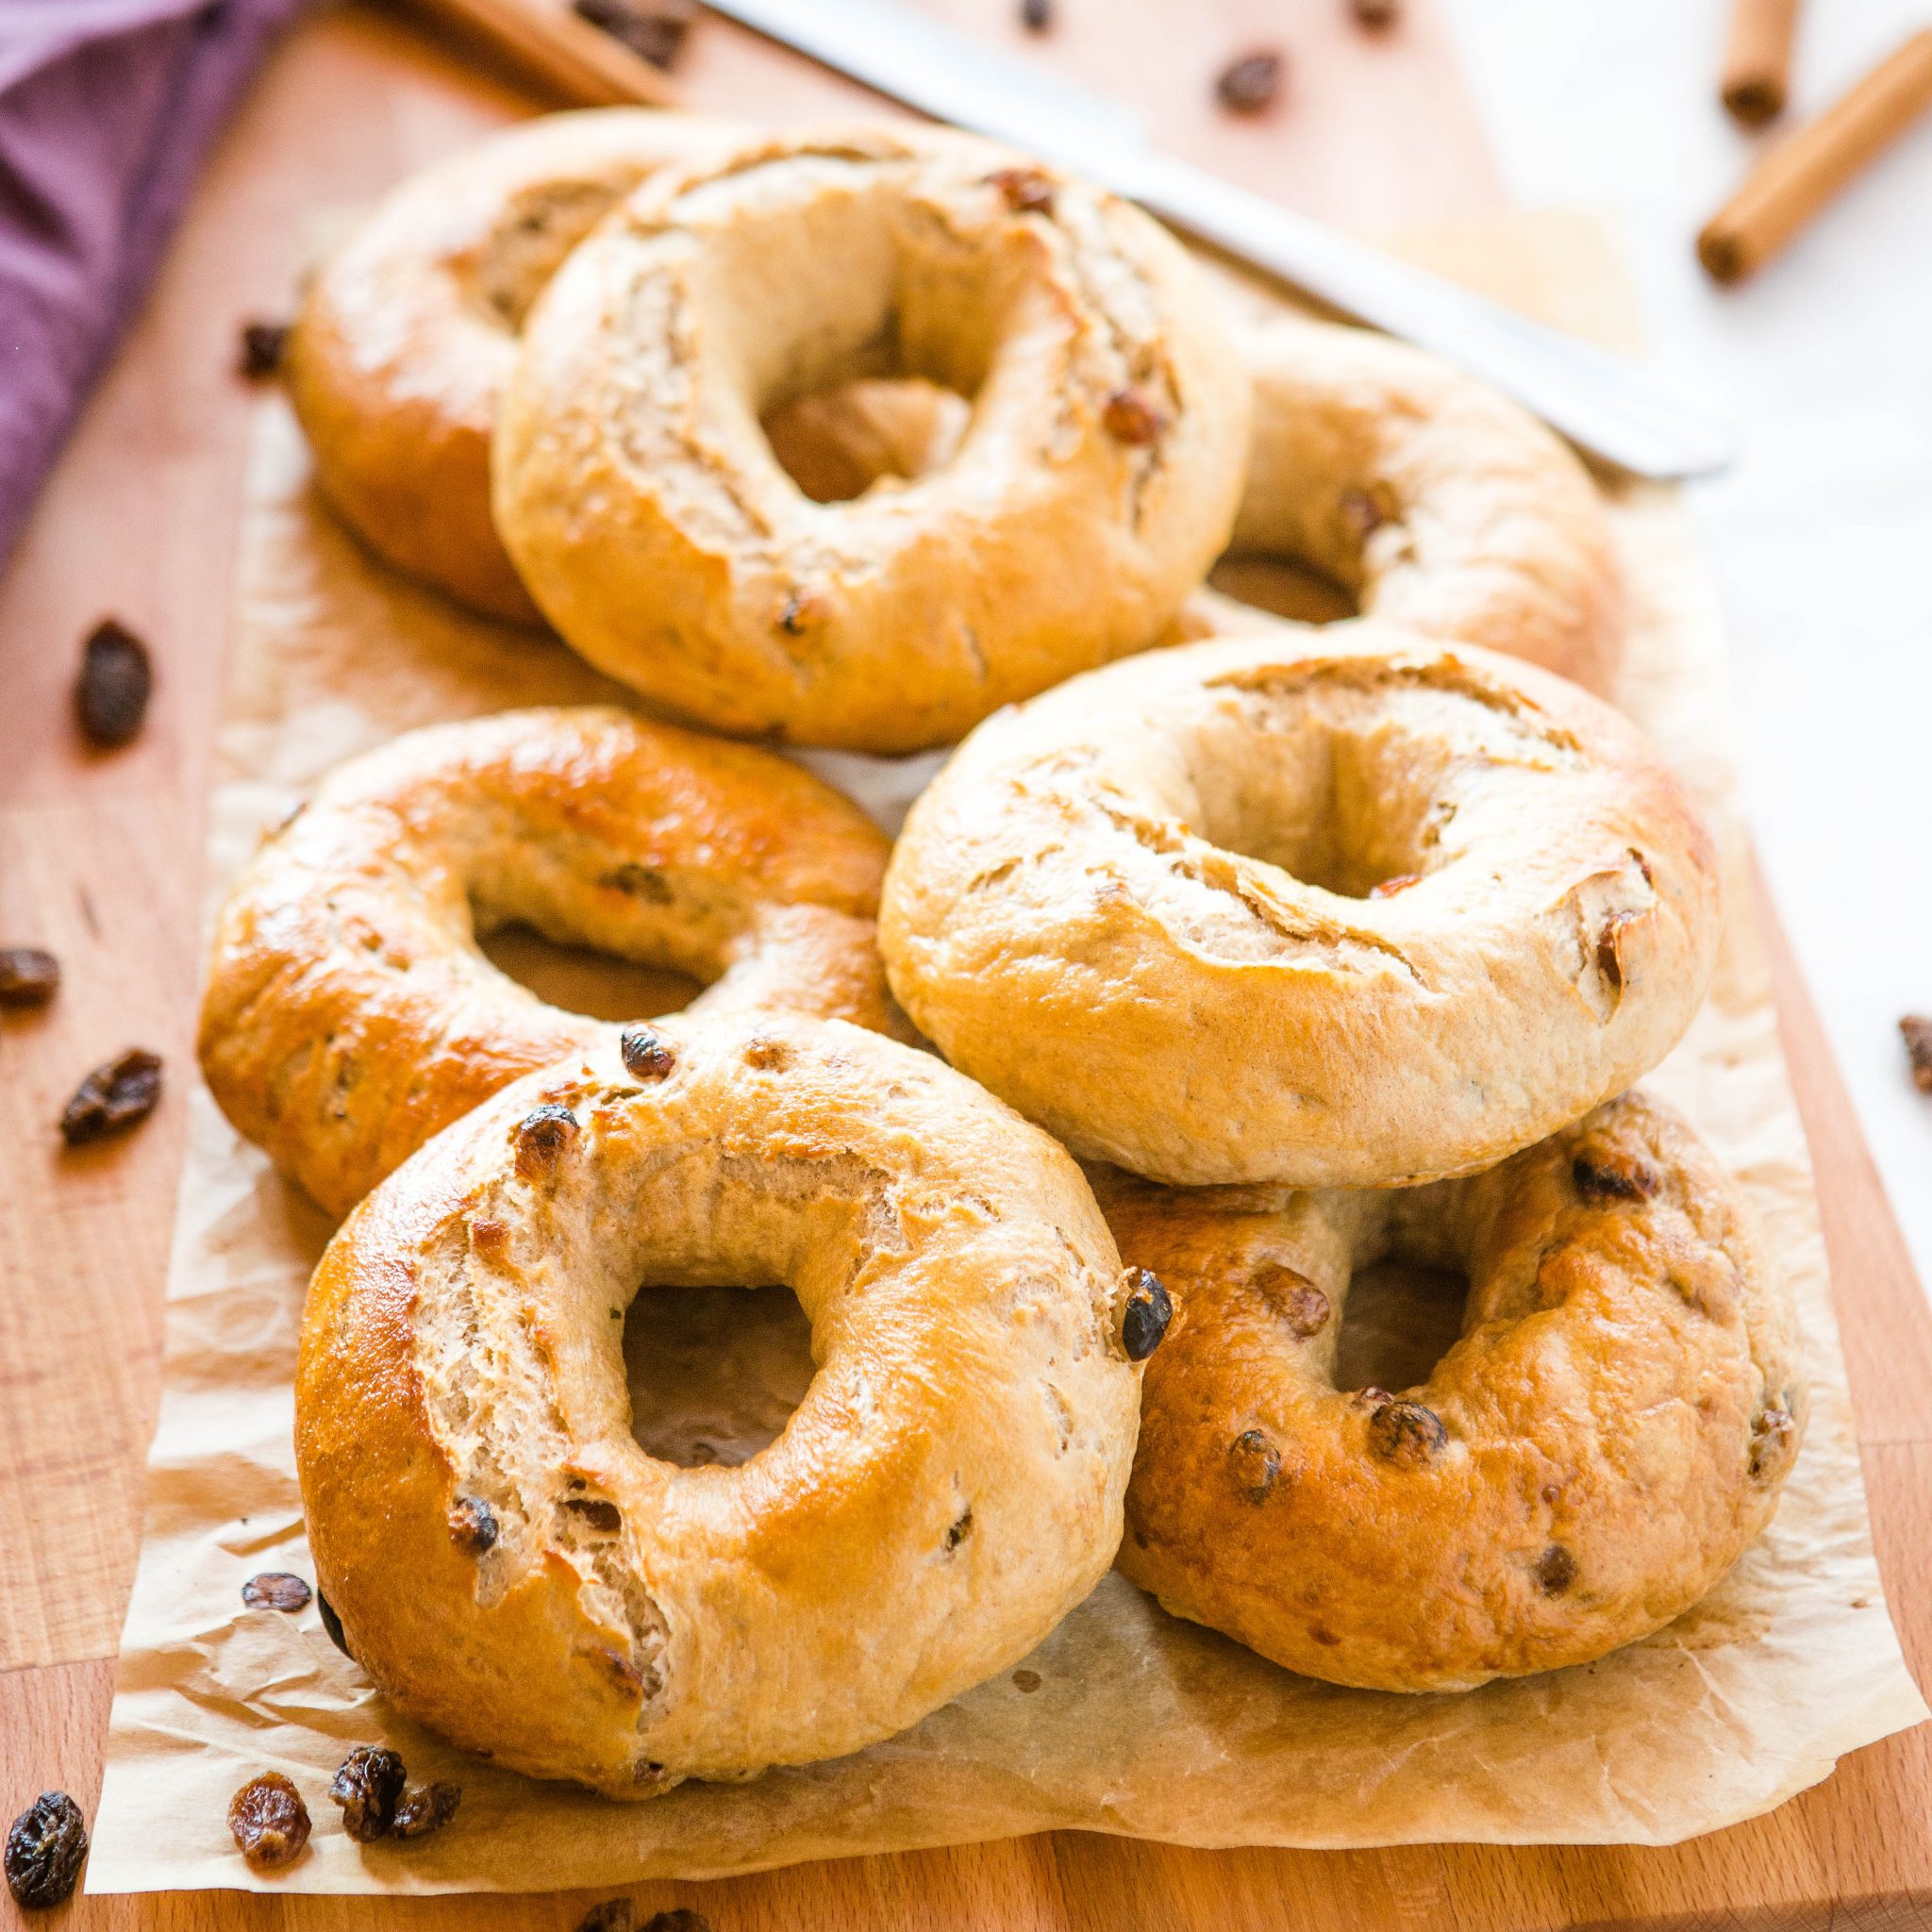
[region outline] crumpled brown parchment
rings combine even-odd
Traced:
[[[1779,1045],[1732,799],[1723,650],[1707,591],[1672,492],[1624,487],[1612,499],[1634,602],[1631,661],[1619,695],[1701,791],[1732,860],[1724,952],[1711,1001],[1653,1084],[1682,1107],[1746,1185],[1797,1300],[1814,1398],[1810,1433],[1774,1524],[1707,1603],[1666,1631],[1591,1666],[1456,1695],[1409,1698],[1328,1687],[1288,1674],[1214,1633],[1173,1620],[1114,1574],[1018,1669],[966,1694],[902,1736],[845,1759],[626,1806],[519,1777],[454,1751],[395,1714],[308,1612],[293,1618],[242,1606],[241,1583],[264,1568],[310,1574],[292,1465],[291,1381],[304,1288],[329,1224],[232,1133],[198,1087],[168,1287],[165,1387],[150,1463],[146,1534],[125,1629],[88,1889],[96,1891],[226,1887],[325,1892],[528,1890],[734,1873],[801,1860],[1075,1827],[1203,1845],[1366,1846],[1408,1841],[1668,1843],[1756,1815],[1828,1774],[1838,1756],[1925,1718],[1884,1607],[1872,1548],[1807,1150]],[[278,403],[263,410],[242,557],[238,645],[211,814],[210,892],[331,763],[412,725],[527,703],[621,700],[622,694],[558,645],[475,621],[381,570],[313,503],[301,440]],[[799,1391],[799,1325],[769,1291],[742,1311],[701,1307],[689,1332],[630,1357],[642,1432],[661,1451],[705,1439],[733,1458],[770,1437]],[[1619,294],[1589,229],[1541,217],[1432,240],[1418,252],[1522,305],[1615,336]],[[383,1739],[402,1750],[414,1777],[456,1778],[466,1792],[457,1823],[420,1844],[358,1846],[339,1829],[324,1788],[349,1744]],[[223,1820],[233,1790],[271,1767],[295,1779],[318,1822],[309,1851],[286,1873],[260,1878],[237,1857]],[[936,761],[809,760],[894,825]]]

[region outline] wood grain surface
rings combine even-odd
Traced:
[[[92,405],[0,589],[0,944],[45,943],[64,959],[67,984],[46,1012],[0,1020],[0,1823],[54,1785],[93,1810],[118,1635],[138,1540],[141,1468],[158,1393],[160,1293],[182,1140],[180,1084],[190,1059],[203,807],[223,664],[249,391],[232,371],[238,323],[285,313],[313,210],[368,199],[415,165],[537,104],[512,77],[461,65],[408,20],[360,7],[320,11],[290,37],[219,151],[149,306]],[[1078,1834],[806,1867],[720,1884],[639,1887],[639,1916],[675,1903],[700,1908],[719,1932],[958,1927],[1117,1932],[1122,1928],[1534,1928],[1594,1925],[1894,1928],[1932,1924],[1932,1725],[1856,1753],[1828,1783],[1757,1823],[1670,1850],[1407,1848],[1367,1853],[1195,1852]],[[1052,34],[1023,35],[1010,0],[925,0],[967,25],[1147,106],[1174,148],[1311,213],[1360,230],[1428,224],[1493,212],[1501,193],[1440,23],[1418,0],[1391,33],[1361,33],[1340,0],[1060,0]],[[1813,1149],[1885,1583],[1915,1673],[1932,1676],[1932,1321],[1788,949],[1769,921],[1786,1043]],[[597,1895],[391,1903],[177,1894],[79,1902],[42,1924],[225,1932],[250,1927],[572,1928]],[[862,108],[865,95],[756,38],[708,18],[694,31],[677,77],[691,105],[791,122]],[[70,725],[69,691],[82,632],[110,611],[150,637],[160,684],[148,732],[125,752],[89,755]],[[178,1078],[157,1118],[125,1143],[66,1155],[52,1126],[66,1094],[89,1067],[135,1042],[158,1048]],[[1285,99],[1268,116],[1235,122],[1211,106],[1212,75],[1233,55],[1273,41],[1291,54]],[[0,1894],[0,1928],[25,1922]]]

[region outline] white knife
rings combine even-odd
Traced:
[[[1021,147],[1091,178],[1353,317],[1438,353],[1509,393],[1585,449],[1638,475],[1669,480],[1720,472],[1736,458],[1736,441],[1726,425],[1656,389],[1624,362],[1151,147],[1136,111],[1044,73],[944,24],[879,0],[706,0],[711,8],[927,114]]]

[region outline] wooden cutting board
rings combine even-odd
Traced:
[[[285,313],[313,210],[369,199],[412,167],[534,105],[508,76],[470,70],[403,21],[353,7],[318,14],[289,39],[218,155],[148,309],[93,403],[0,591],[0,943],[49,944],[68,966],[62,996],[45,1014],[0,1019],[0,1823],[56,1784],[93,1809],[120,1624],[138,1537],[141,1467],[158,1394],[160,1291],[184,1125],[177,1094],[125,1144],[63,1156],[50,1124],[85,1068],[137,1041],[190,1064],[203,807],[221,677],[248,391],[231,374],[238,322]],[[1932,1725],[1858,1752],[1824,1785],[1759,1822],[1668,1851],[1417,1847],[1365,1853],[1197,1852],[1078,1834],[807,1867],[738,1881],[639,1888],[639,1919],[674,1903],[699,1907],[720,1932],[768,1928],[1537,1928],[1592,1924],[1901,1927],[1932,1924]],[[1024,36],[1010,0],[925,0],[981,32],[1149,108],[1166,144],[1310,213],[1362,230],[1492,214],[1501,192],[1441,22],[1418,0],[1390,35],[1360,33],[1341,0],[1059,0],[1054,33]],[[1885,1583],[1909,1657],[1924,1679],[1932,1653],[1932,1321],[1790,954],[1771,923],[1785,1042],[1812,1143]],[[397,1903],[177,1895],[78,1902],[59,1924],[238,1932],[247,1926],[572,1929],[597,1894]],[[695,31],[678,76],[691,105],[792,122],[864,106],[846,83],[720,22]],[[68,694],[80,633],[113,611],[152,639],[161,689],[145,738],[104,758],[81,751],[69,725]],[[1242,123],[1211,105],[1211,76],[1231,55],[1268,41],[1289,45],[1292,77],[1275,112]]]

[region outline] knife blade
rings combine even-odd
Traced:
[[[1041,71],[945,24],[879,0],[705,0],[718,11],[924,113],[1034,153],[1143,205],[1158,215],[1355,318],[1440,354],[1509,394],[1587,451],[1634,475],[1666,481],[1715,473],[1736,460],[1736,439],[1724,424],[1663,391],[1623,360],[1148,145],[1143,116],[1111,100]]]

